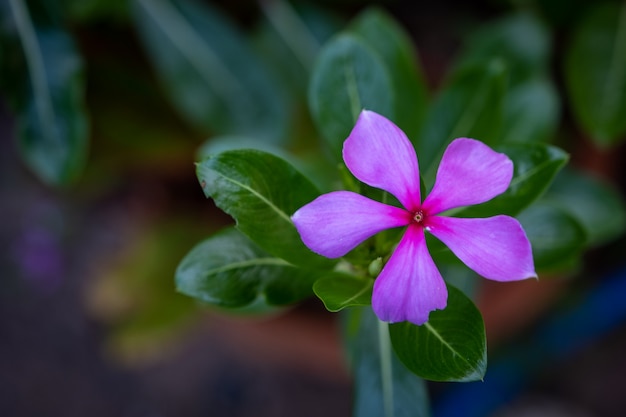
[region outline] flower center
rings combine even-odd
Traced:
[[[418,224],[422,224],[422,223],[425,218],[426,217],[424,212],[420,209],[421,210],[417,210],[413,215],[413,221]]]

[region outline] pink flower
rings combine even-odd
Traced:
[[[425,200],[421,200],[418,161],[414,148],[404,133],[388,119],[371,111],[364,110],[343,146],[343,159],[354,176],[365,184],[387,191],[397,198],[404,208],[387,205],[349,191],[336,191],[321,196],[298,210],[292,217],[294,223],[303,241],[312,251],[329,258],[341,257],[368,238],[385,229],[403,226],[408,226],[400,242],[376,279],[373,290],[372,307],[379,319],[388,322],[408,321],[419,325],[426,322],[431,311],[445,308],[447,303],[447,289],[440,273],[435,265],[426,245],[424,230],[429,232],[448,246],[451,251],[470,268],[483,277],[498,281],[510,281],[536,277],[530,244],[519,222],[512,217],[501,215],[488,218],[456,218],[439,215],[450,209],[485,202],[502,193],[509,187],[513,173],[513,163],[508,157],[473,139],[461,138],[453,140],[443,155],[432,191]]]

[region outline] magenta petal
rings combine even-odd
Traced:
[[[336,258],[344,255],[366,239],[383,230],[390,228],[407,225],[410,220],[410,215],[402,209],[380,203],[355,193],[346,191],[336,191],[321,196],[298,210],[292,217],[294,223],[305,245],[314,252],[330,258]]]
[[[434,310],[445,308],[447,303],[447,290],[444,282],[429,253],[427,248],[423,231],[420,227],[410,225],[397,248],[375,281],[372,299],[372,308],[380,320],[391,323],[406,321],[419,325],[428,321],[429,313]]]
[[[414,148],[408,138],[396,125],[386,118],[371,111],[363,110],[360,115],[355,126],[343,146],[343,158],[348,168],[360,181],[372,186],[389,192],[397,198],[407,210],[414,211],[420,207],[420,187],[418,163]]]
[[[427,230],[447,245],[454,254],[469,267],[483,277],[498,281],[511,281],[537,277],[535,270],[530,243],[520,223],[515,219],[508,216],[500,215],[495,217],[485,218],[456,218],[437,216],[429,218]]]
[[[481,142],[472,139],[460,138],[454,140],[448,147],[443,156],[438,170],[434,187],[424,202],[423,208],[432,215],[453,208],[481,203],[489,200],[505,191],[509,186],[513,173],[513,162],[504,154],[496,152]]]

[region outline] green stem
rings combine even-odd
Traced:
[[[380,360],[381,372],[381,379],[383,398],[384,417],[393,417],[393,378],[391,356],[392,354],[389,333],[388,324],[379,320],[378,321],[378,336]]]

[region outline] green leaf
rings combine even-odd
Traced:
[[[475,33],[470,36],[461,56],[456,65],[457,68],[466,68],[498,58],[504,61],[510,70],[510,82],[514,85],[541,74],[548,69],[550,50],[550,41],[549,34],[544,25],[539,20],[529,13],[518,13],[504,17],[485,25],[481,25]]]
[[[379,321],[370,308],[355,308],[346,310],[342,314],[343,324],[342,328],[347,346],[354,383],[354,402],[353,417],[426,417],[430,415],[429,399],[425,382],[412,373],[399,361],[390,345],[388,324]]]
[[[502,142],[506,143],[533,142],[545,142],[550,140],[556,130],[559,121],[560,111],[558,94],[554,86],[548,79],[538,77],[515,86],[510,89],[507,95],[504,106],[504,116],[502,134]]]
[[[394,101],[391,76],[379,55],[359,37],[348,34],[340,34],[329,41],[323,48],[314,67],[309,86],[309,108],[319,131],[328,143],[334,159],[340,161],[343,142],[351,131],[363,107],[375,111],[393,119]]]
[[[290,218],[295,211],[317,197],[319,193],[309,180],[280,158],[258,150],[233,150],[210,156],[197,165],[197,175],[206,197],[212,197],[217,206],[235,219],[238,228],[259,246],[271,254],[282,258],[294,264],[321,267],[330,267],[334,262],[313,253],[303,244],[297,231]]]
[[[176,270],[176,285],[178,291],[207,303],[228,308],[240,308],[255,304],[258,300],[271,306],[278,306],[293,303],[312,295],[312,285],[317,276],[314,272],[298,268],[281,259],[268,254],[234,228],[228,228],[196,245],[183,259]]]
[[[263,57],[280,77],[281,81],[297,96],[298,100],[306,101],[306,93],[309,79],[314,63],[323,43],[327,41],[339,28],[342,23],[333,18],[329,13],[313,4],[301,3],[291,5],[288,1],[259,2],[265,18],[258,24],[254,34],[255,45]]]
[[[415,48],[409,36],[404,30],[389,14],[378,8],[371,8],[363,12],[353,21],[348,30],[360,37],[381,56],[389,71],[394,89],[394,107],[395,123],[411,138],[416,138],[424,116],[427,105],[427,89],[415,56]]]
[[[500,139],[506,70],[501,61],[491,61],[486,65],[473,67],[456,74],[447,86],[439,94],[430,109],[416,146],[417,153],[421,166],[426,168],[423,172],[426,184],[433,184],[438,162],[448,144],[454,139],[460,137],[470,137],[492,145]]]
[[[420,327],[408,322],[392,324],[390,328],[391,341],[394,349],[399,358],[407,368],[422,378],[435,381],[454,381],[461,382],[481,380],[485,374],[487,363],[485,329],[481,314],[469,298],[463,294],[460,290],[448,285],[448,304],[445,309],[431,312],[429,321]]]
[[[575,217],[584,228],[588,237],[588,245],[597,246],[608,242],[620,236],[626,229],[626,204],[622,196],[614,187],[598,178],[573,169],[565,169],[557,176],[552,186],[546,194],[545,199],[551,203],[557,205]]]
[[[345,274],[337,273],[324,276],[316,281],[313,287],[313,291],[323,302],[328,311],[335,312],[351,306],[359,306],[370,305],[373,285],[373,279],[361,278]]]
[[[276,143],[284,141],[290,114],[284,91],[254,52],[244,35],[224,16],[206,2],[158,0],[134,0],[132,11],[141,39],[173,102],[182,114],[197,126],[219,134],[246,135]]]
[[[509,187],[504,193],[485,203],[464,208],[454,214],[460,217],[487,217],[502,214],[514,216],[520,212],[543,194],[561,168],[565,165],[569,158],[567,153],[556,147],[539,143],[530,143],[526,144],[507,144],[496,147],[497,150],[508,155],[514,163],[514,174]]]
[[[521,213],[518,217],[531,243],[536,270],[551,272],[564,269],[575,263],[579,260],[586,243],[586,233],[583,227],[574,216],[558,207],[549,204],[538,202]]]
[[[4,11],[10,10],[8,24],[3,26],[2,58],[6,66],[3,70],[1,84],[16,114],[17,120],[16,132],[20,151],[25,162],[41,180],[51,185],[66,185],[76,180],[85,166],[88,150],[88,121],[84,106],[84,77],[82,60],[72,39],[64,30],[50,25],[35,26],[24,1],[11,0],[10,7],[4,6]],[[17,44],[21,44],[23,55],[19,48]]]
[[[626,3],[604,3],[593,10],[577,29],[567,52],[564,66],[566,83],[575,116],[583,129],[600,145],[611,145],[626,137],[626,80]]]

